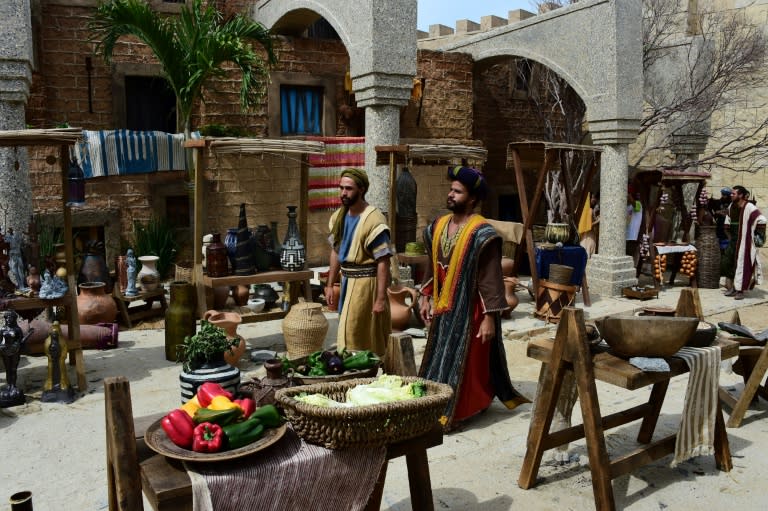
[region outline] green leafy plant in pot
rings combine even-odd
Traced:
[[[190,371],[199,368],[204,365],[224,361],[224,353],[231,350],[238,345],[240,341],[239,337],[227,338],[226,333],[223,329],[205,320],[201,320],[201,327],[199,332],[192,336],[186,336],[183,342],[177,348],[177,355],[178,361],[183,363],[183,371]]]

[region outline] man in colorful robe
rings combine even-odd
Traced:
[[[486,194],[486,183],[481,173],[474,169],[459,166],[449,168],[448,174],[451,184],[446,206],[452,213],[436,219],[424,232],[424,241],[430,260],[421,290],[420,305],[421,318],[429,325],[429,334],[419,373],[422,377],[451,385],[454,394],[441,421],[447,430],[453,429],[457,423],[480,413],[489,407],[494,397],[498,397],[509,409],[530,401],[517,392],[510,381],[502,338],[500,313],[508,307],[505,297],[501,266],[502,240],[483,216],[474,213],[474,209]]]
[[[331,217],[329,222],[330,266],[325,292],[326,300],[329,305],[334,305],[333,286],[340,272],[342,277],[340,294],[338,300],[339,322],[337,338],[338,349],[359,350],[370,350],[380,355],[384,354],[387,338],[391,330],[391,321],[389,303],[386,291],[390,281],[390,231],[382,212],[365,201],[365,194],[369,186],[368,177],[363,170],[353,168],[342,171],[339,187],[342,206]]]
[[[725,296],[732,296],[737,300],[744,299],[744,291],[751,289],[757,284],[762,283],[762,270],[758,255],[758,247],[763,245],[765,240],[765,229],[766,219],[755,205],[749,201],[749,192],[743,186],[734,186],[733,191],[733,201],[739,209],[738,226],[734,229],[737,235],[735,245],[735,271],[733,279],[733,287]],[[731,220],[726,218],[726,222]]]

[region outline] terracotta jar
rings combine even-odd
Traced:
[[[387,289],[390,305],[392,329],[400,331],[406,330],[410,324],[412,307],[417,303],[418,297],[418,292],[411,288],[403,286],[391,287]],[[410,303],[406,302],[410,297]]]
[[[242,323],[242,318],[239,313],[231,312],[221,312],[214,310],[209,310],[204,313],[203,319],[223,329],[229,339],[239,338],[239,344],[230,351],[224,353],[224,358],[226,362],[233,366],[237,366],[239,360],[246,350],[246,343],[244,339],[237,334],[237,327]]]
[[[240,285],[232,286],[231,291],[232,296],[236,305],[241,307],[247,304],[250,293],[250,285]]]
[[[502,257],[501,260],[502,273],[504,277],[510,277],[514,271],[514,259],[507,257]]]
[[[117,315],[117,306],[113,297],[105,293],[105,283],[101,282],[87,282],[79,285],[80,293],[77,298],[77,305],[79,321],[81,325],[94,325],[100,323],[109,323],[114,322]]]
[[[264,367],[266,371],[266,376],[260,379],[254,379],[252,397],[258,406],[263,406],[269,404],[275,404],[274,394],[279,389],[293,386],[293,380],[283,375],[282,366],[282,361],[279,359],[270,359],[264,362]]]
[[[213,239],[206,249],[206,254],[207,272],[209,277],[223,277],[228,275],[228,258],[227,247],[222,243],[220,233],[213,233]]]

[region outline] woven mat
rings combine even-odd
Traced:
[[[194,511],[239,511],[243,510],[282,511],[289,509],[319,511],[364,510],[386,458],[385,447],[359,449],[331,450],[303,442],[290,427],[283,438],[276,444],[251,456],[223,463],[207,464],[185,464],[192,482]]]

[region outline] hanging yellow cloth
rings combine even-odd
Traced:
[[[416,76],[413,80],[412,91],[410,100],[416,102],[421,99],[423,92],[422,79]]]
[[[353,88],[352,81],[350,71],[347,71],[345,75],[344,82],[344,90],[348,93],[352,91],[352,86]]]
[[[586,197],[586,202],[584,206],[579,220],[578,229],[578,233],[581,234],[590,231],[592,228],[592,218],[591,197],[589,192]]]

